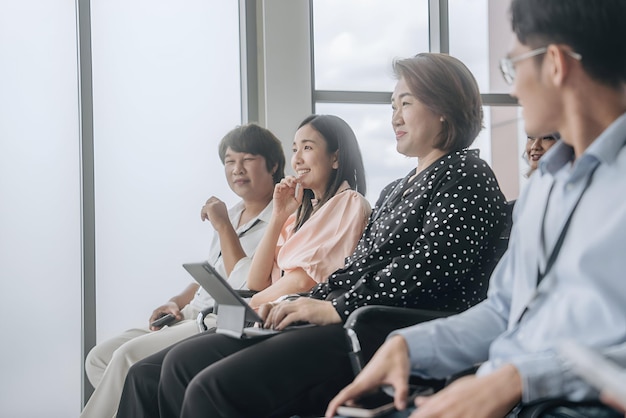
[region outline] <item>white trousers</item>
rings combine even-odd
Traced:
[[[111,418],[115,416],[119,403],[124,383],[128,370],[134,363],[175,343],[198,333],[198,329],[195,319],[185,319],[171,326],[167,326],[158,331],[151,331],[147,328],[137,328],[128,330],[118,336],[96,345],[87,356],[85,367],[87,376],[92,385],[96,388],[79,417],[84,418]],[[205,323],[209,328],[216,325],[216,316],[210,313],[205,319]]]

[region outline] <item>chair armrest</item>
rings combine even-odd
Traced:
[[[250,298],[255,295],[258,291],[249,290],[245,289],[240,289],[242,290],[235,290],[236,293],[241,297],[245,299],[248,298]]]
[[[213,307],[209,307],[198,314],[196,321],[198,328],[199,332],[204,332],[208,329],[204,322],[207,315],[215,311],[217,314],[217,309]],[[244,289],[246,290],[234,290],[238,295],[243,298],[251,298],[255,294],[259,292],[251,290]]]
[[[519,405],[507,416],[518,418],[539,418],[544,416],[544,414],[549,412],[549,416],[553,417],[570,418],[585,418],[588,416],[582,411],[577,410],[577,407],[591,407],[616,413],[609,407],[596,400],[581,401],[577,402],[556,398],[551,398],[538,401],[529,404]],[[609,414],[604,416],[614,416]]]
[[[196,319],[196,322],[198,329],[199,332],[204,332],[208,329],[204,322],[205,319],[207,315],[213,312],[213,307],[209,307],[201,311],[198,315]]]
[[[258,291],[251,290],[247,290],[241,289],[243,290],[235,290],[236,293],[243,298],[250,298],[256,294],[260,292]],[[300,292],[302,293],[297,293],[297,295],[301,296],[305,296],[309,295],[309,292]]]
[[[370,327],[373,323],[378,326],[387,326],[390,332],[394,330],[423,322],[433,319],[450,316],[454,312],[448,312],[407,308],[373,305],[361,307],[357,309],[348,317],[344,326],[347,329],[353,329],[358,332],[364,326]]]
[[[356,375],[384,342],[389,333],[395,330],[438,318],[444,317],[454,314],[450,312],[446,312],[372,305],[359,308],[348,317],[344,326],[346,330],[351,348],[350,356],[354,373]]]

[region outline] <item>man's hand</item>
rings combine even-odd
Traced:
[[[182,314],[181,314],[179,306],[173,301],[170,301],[160,306],[155,309],[149,319],[149,324],[150,324],[157,319],[163,316],[171,313],[171,314],[175,315],[177,320],[182,320],[183,318]],[[156,327],[150,326],[150,330],[154,331],[158,330],[163,327]]]
[[[228,211],[225,203],[215,196],[211,196],[206,202],[201,211],[201,217],[202,221],[209,220],[215,230],[219,230],[220,227],[227,224],[230,225],[230,221],[228,215]]]
[[[397,410],[405,410],[409,388],[408,384],[410,369],[408,346],[402,336],[397,335],[387,340],[378,350],[367,365],[357,376],[352,383],[345,388],[329,403],[325,417],[333,417],[336,413],[337,408],[345,403],[350,404],[363,395],[373,391],[383,385],[391,385],[394,389],[394,403]]]
[[[302,297],[292,301],[285,301],[278,303],[268,303],[264,304],[259,307],[259,314],[264,321],[264,327],[280,330],[293,323],[298,321],[302,321],[318,325],[327,325],[341,322],[341,318],[333,307],[331,302],[308,298],[309,297]]]
[[[488,375],[479,377],[475,376],[467,376],[457,380],[436,394],[428,397],[418,397],[415,402],[417,409],[409,418],[436,418],[440,417],[453,418],[502,418],[521,400],[522,388],[521,378],[516,368],[512,365],[507,365]]]
[[[601,392],[600,396],[600,400],[609,406],[610,406],[618,411],[626,413],[626,405],[618,400],[616,396],[613,395],[607,390]],[[626,414],[625,417],[626,418]]]

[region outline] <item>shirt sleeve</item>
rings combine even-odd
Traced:
[[[331,273],[344,266],[346,258],[353,252],[365,226],[371,210],[366,199],[356,191],[348,190],[338,194],[327,202],[306,221],[299,230],[292,234],[283,244],[277,258],[277,264],[286,273],[301,267],[314,280],[319,283],[325,281]]]
[[[599,391],[575,373],[570,363],[561,357],[553,349],[536,353],[530,353],[516,357],[506,362],[515,366],[521,376],[523,387],[522,402],[527,403],[547,398],[566,398],[573,401],[581,401],[589,399],[598,399]],[[626,344],[622,344],[603,349],[600,353],[620,366],[626,367]],[[505,363],[495,359],[484,363],[478,371],[479,375],[487,374],[500,367]]]
[[[247,289],[247,278],[248,274],[251,265],[253,253],[249,255],[244,257],[237,261],[228,279],[229,283],[233,289],[243,290]]]

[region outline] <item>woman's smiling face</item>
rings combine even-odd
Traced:
[[[393,111],[392,120],[392,124],[396,137],[396,146],[398,152],[408,157],[419,157],[431,152],[434,148],[434,142],[441,133],[442,127],[442,122],[438,116],[413,96],[405,80],[401,78],[396,85],[392,98],[392,107]]]
[[[550,148],[556,143],[556,137],[552,135],[543,136],[535,137],[528,136],[525,151],[531,170],[535,170],[538,166],[539,160],[545,153]]]
[[[312,190],[316,198],[320,198],[324,195],[329,183],[331,176],[333,170],[338,168],[338,162],[336,153],[328,153],[326,140],[322,135],[309,124],[303,126],[296,132],[293,144],[293,153],[291,161],[292,166],[303,188]]]

